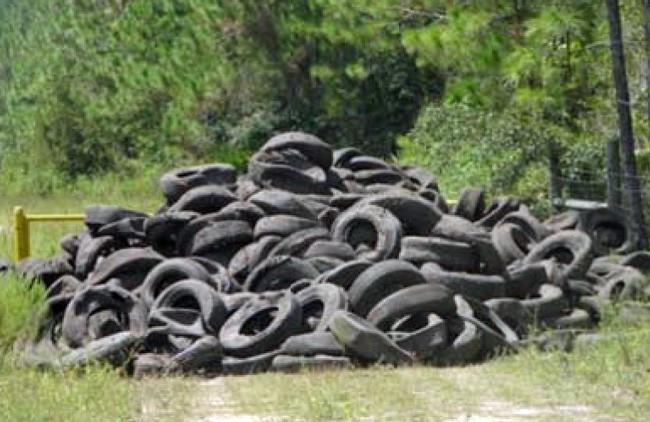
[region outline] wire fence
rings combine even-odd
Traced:
[[[611,172],[604,169],[600,171],[585,171],[579,170],[566,175],[556,176],[556,180],[559,185],[560,200],[576,199],[601,203],[607,203],[609,198],[617,198],[617,201],[609,201],[610,206],[622,211],[625,215],[629,216],[631,211],[629,200],[629,190],[626,184],[628,179],[626,175],[620,172]],[[646,226],[650,221],[650,176],[640,175],[635,178],[639,186],[638,191],[641,195]]]

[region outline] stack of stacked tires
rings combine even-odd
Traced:
[[[250,158],[247,174],[238,176],[232,165],[217,164],[175,169],[163,175],[160,182],[166,203],[153,215],[112,205],[96,205],[86,208],[85,231],[62,238],[60,255],[50,258],[28,258],[12,266],[47,287],[47,314],[24,356],[27,363],[46,367],[77,365],[100,361],[122,366],[137,376],[165,373],[244,374],[268,370],[294,371],[304,368],[364,366],[381,363],[396,365],[418,362],[445,365],[473,363],[532,343],[541,344],[539,331],[560,333],[574,340],[595,330],[607,302],[626,300],[644,301],[649,294],[643,273],[650,270],[650,253],[630,250],[634,240],[624,218],[611,210],[601,209],[581,213],[567,212],[540,222],[517,197],[495,197],[488,204],[482,189],[466,188],[452,207],[439,192],[435,177],[422,168],[391,164],[351,148],[334,150],[326,142],[306,133],[290,132],[273,137]]]

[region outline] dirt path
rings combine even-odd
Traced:
[[[426,397],[430,397],[430,408],[448,409],[447,416],[440,417],[436,416],[432,420],[442,420],[450,422],[496,422],[569,420],[573,422],[610,421],[615,419],[602,417],[598,415],[596,410],[588,406],[578,404],[570,405],[552,403],[523,405],[514,401],[508,400],[487,388],[485,383],[476,382],[476,371],[470,368],[457,368],[440,370],[445,382],[451,382],[453,393],[450,397],[441,397],[431,385],[423,386],[427,390],[420,392]],[[279,420],[283,418],[266,415],[258,415],[246,414],[231,405],[236,398],[228,388],[225,378],[218,378],[194,381],[190,390],[191,395],[188,404],[162,418],[151,409],[156,409],[156,402],[149,403],[147,412],[151,420],[168,420],[192,422],[254,422]],[[469,407],[463,402],[462,397],[481,397],[484,399]]]

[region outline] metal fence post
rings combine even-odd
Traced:
[[[607,141],[606,157],[607,163],[607,199],[608,207],[612,209],[620,209],[621,205],[621,200],[620,163],[619,141],[616,137]]]
[[[558,211],[557,201],[562,199],[561,170],[559,148],[557,144],[554,140],[548,140],[549,176],[549,192],[551,205],[551,209],[553,212]]]

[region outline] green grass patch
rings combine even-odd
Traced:
[[[4,275],[0,275],[0,350],[7,350],[21,337],[29,336],[35,334],[37,325],[37,317],[45,298],[45,290],[40,283],[32,283],[31,281],[12,273]]]
[[[17,367],[8,362],[0,366],[0,419],[8,421],[59,421],[63,422],[82,421],[133,421],[139,412],[135,396],[135,386],[127,379],[121,377],[112,369],[95,367],[77,371],[42,371]]]

